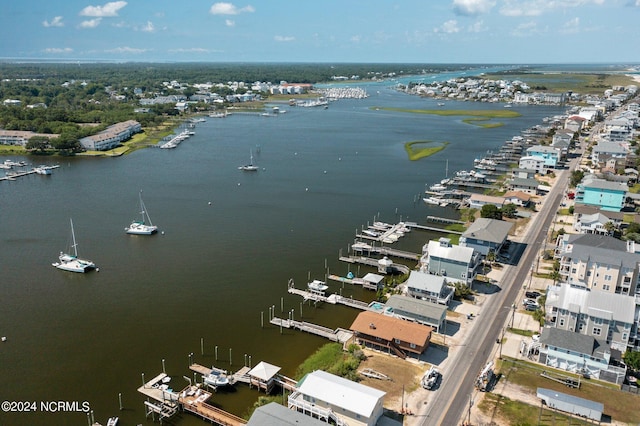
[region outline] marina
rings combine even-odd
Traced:
[[[118,413],[121,425],[145,422],[145,396],[136,391],[141,371],[154,371],[159,358],[187,367],[185,353],[199,350],[200,337],[206,338],[205,353],[213,354],[213,345],[262,356],[282,366],[284,375],[292,376],[297,366],[327,340],[309,333],[280,333],[273,325],[256,332],[260,312],[284,298],[282,316],[299,306],[303,296],[286,291],[283,284],[293,275],[305,286],[308,272],[322,280],[328,267],[334,275],[343,276],[357,263],[342,262],[333,254],[353,240],[354,231],[374,213],[387,223],[410,221],[423,225],[427,215],[443,215],[440,207],[411,202],[427,181],[440,181],[446,156],[453,170],[468,169],[474,158],[551,113],[552,108],[517,107],[526,114],[488,132],[451,124],[458,118],[419,117],[369,109],[383,98],[407,108],[425,109],[433,102],[389,90],[379,84],[380,96],[336,101],[328,109],[290,108],[276,120],[235,113],[226,118],[199,123],[197,133],[175,151],[144,149],[119,158],[65,158],[52,175],[8,181],[0,192],[2,211],[0,257],[3,274],[0,289],[10,295],[1,326],[11,350],[2,351],[2,363],[14,366],[3,378],[5,386],[23,400],[63,399],[89,401],[98,418],[106,419],[118,409],[118,394],[122,392],[124,409]],[[82,256],[99,261],[101,273],[73,274],[56,271],[49,265],[67,238],[70,210],[78,233]],[[131,221],[134,200],[129,194],[144,187],[144,200],[165,233],[149,239],[126,236],[122,228]],[[303,321],[335,330],[351,323],[360,309],[335,309],[328,301],[316,308],[311,300]],[[435,140],[452,140],[443,153],[416,162],[408,161],[396,129],[403,128],[402,141],[423,139],[426,125]],[[257,398],[255,390],[236,385],[236,392],[215,392],[208,404],[240,416]],[[360,285],[344,285],[324,280],[342,296],[330,300],[370,302],[376,294]],[[394,249],[416,253],[436,231],[408,232],[392,244]],[[55,418],[35,412],[30,419],[34,424],[86,424],[85,413],[58,413]],[[237,167],[253,148],[260,173],[239,173]],[[359,264],[363,274],[378,271],[378,258]],[[180,426],[202,425],[196,416],[180,416]],[[217,368],[236,370],[229,357],[215,362]],[[79,387],[89,374],[100,386]],[[371,179],[371,164],[384,164]],[[58,368],[41,368],[42,358]],[[452,100],[444,108],[461,107]],[[103,367],[108,353],[110,369]],[[38,358],[23,355],[38,352]],[[177,393],[185,387],[173,385]]]
[[[18,178],[26,176],[33,174],[46,175],[51,175],[53,170],[60,167],[59,165],[54,165],[48,166],[43,165],[36,167],[29,170],[11,171],[5,172],[5,176],[0,176],[0,181],[14,181]],[[26,165],[19,165],[20,167],[24,167]]]

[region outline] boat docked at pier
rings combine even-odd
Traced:
[[[142,198],[142,190],[139,194],[139,200],[141,220],[134,220],[128,227],[124,227],[127,234],[140,235],[151,235],[157,232],[158,228],[157,226],[153,225],[149,216]]]
[[[72,219],[70,218],[72,242],[71,248],[74,254],[60,252],[59,257],[59,262],[52,263],[52,266],[65,271],[80,273],[84,273],[90,270],[97,268],[94,262],[89,260],[78,258],[77,245],[75,238],[75,234]]]
[[[229,379],[225,373],[217,369],[213,368],[207,375],[203,375],[203,379],[204,383],[215,388],[226,386],[231,384]]]
[[[310,291],[317,293],[324,293],[329,287],[324,281],[318,280],[314,280],[310,282],[309,282],[307,286]]]

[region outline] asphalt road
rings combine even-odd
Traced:
[[[415,416],[420,418],[419,425],[457,425],[467,420],[467,416],[476,391],[474,383],[480,371],[497,353],[500,348],[496,342],[501,336],[508,317],[512,311],[512,304],[517,302],[518,294],[527,280],[548,230],[558,208],[572,171],[580,158],[573,158],[565,170],[558,173],[558,179],[547,196],[540,210],[531,221],[526,233],[521,241],[523,249],[520,258],[514,253],[517,264],[505,267],[503,281],[499,284],[503,290],[487,298],[480,315],[474,320],[473,328],[469,333],[464,345],[455,355],[447,370],[445,379],[428,405]]]

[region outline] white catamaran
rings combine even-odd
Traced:
[[[97,269],[97,268],[94,262],[89,260],[78,258],[77,247],[72,219],[70,219],[72,239],[72,243],[71,247],[74,253],[72,254],[60,252],[59,258],[59,262],[52,263],[53,266],[59,269],[72,272],[83,273],[93,269]]]
[[[147,211],[142,198],[142,191],[139,192],[139,197],[141,220],[134,220],[129,226],[125,228],[126,234],[143,235],[149,235],[153,234],[157,232],[158,228],[157,226],[153,225]]]

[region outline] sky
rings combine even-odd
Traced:
[[[242,0],[231,2],[196,0],[124,0],[104,2],[93,0],[1,0],[4,4],[0,13],[0,58],[34,60],[158,62],[276,62],[409,63],[640,63],[640,0],[271,0]]]

